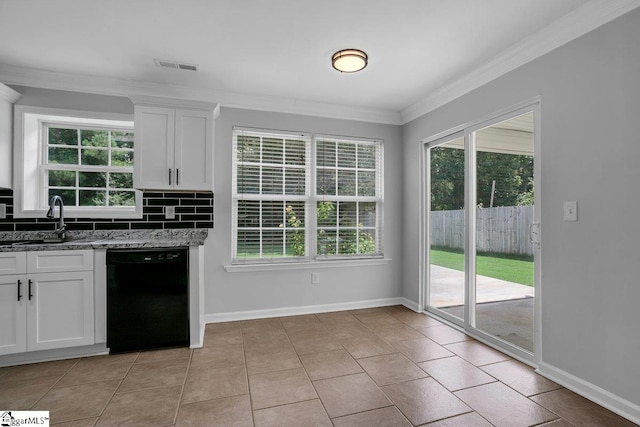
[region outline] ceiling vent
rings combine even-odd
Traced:
[[[199,66],[196,64],[180,63],[182,62],[172,61],[168,60],[154,59],[156,66],[160,67],[176,69],[182,70],[197,71],[199,70]]]

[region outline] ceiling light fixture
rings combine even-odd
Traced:
[[[332,59],[332,67],[343,73],[351,73],[359,71],[365,68],[368,63],[368,57],[365,52],[357,49],[344,49],[333,54]]]

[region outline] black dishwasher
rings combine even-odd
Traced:
[[[147,349],[189,346],[188,252],[188,248],[172,248],[170,249],[116,249],[107,251],[107,345],[112,353],[134,351]]]

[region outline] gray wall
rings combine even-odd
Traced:
[[[542,361],[636,404],[640,404],[640,332],[637,327],[640,322],[640,254],[638,250],[640,231],[637,218],[640,207],[638,184],[640,180],[640,139],[637,126],[640,112],[640,10],[636,10],[408,124],[403,128],[404,166],[403,295],[417,303],[420,261],[418,257],[419,237],[415,232],[419,224],[420,140],[459,125],[482,118],[494,112],[536,96],[541,96],[541,199],[542,283]],[[563,222],[562,202],[569,200],[578,200],[578,222]]]
[[[400,297],[401,293],[400,271],[401,255],[401,219],[402,195],[398,190],[402,185],[401,165],[402,159],[401,128],[397,126],[238,109],[224,108],[216,121],[215,168],[215,227],[206,245],[206,257],[205,276],[207,280],[206,313],[211,314],[354,302],[376,299]],[[300,270],[227,273],[223,266],[230,264],[231,256],[231,197],[232,127],[237,126],[384,139],[385,195],[385,222],[384,226],[385,256],[392,259],[389,264],[364,267],[314,268]],[[311,272],[320,272],[320,285],[311,285]]]
[[[282,309],[313,305],[335,304],[401,297],[401,220],[402,194],[398,190],[402,184],[402,152],[401,127],[389,125],[238,109],[223,108],[215,124],[214,170],[215,224],[205,244],[205,313],[211,315],[245,311]],[[239,126],[380,139],[384,140],[385,178],[385,257],[392,259],[388,264],[363,267],[315,268],[285,271],[227,273],[223,266],[230,264],[231,254],[231,190],[232,126]],[[18,103],[26,105],[129,114],[133,114],[133,105],[128,98],[26,87],[13,86],[22,96]],[[321,282],[317,285],[311,285],[311,272],[319,272]]]

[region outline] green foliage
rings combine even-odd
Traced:
[[[64,203],[70,206],[133,206],[135,202],[134,191],[125,191],[133,188],[132,172],[109,172],[109,166],[133,168],[133,147],[134,135],[130,132],[103,130],[69,129],[49,127],[48,132],[48,161],[49,165],[84,166],[94,166],[98,171],[48,170],[49,197],[58,193],[63,199]],[[110,187],[120,191],[109,191]]]
[[[305,231],[304,231],[302,219],[297,217],[296,213],[291,205],[288,205],[285,209],[287,220],[287,228],[293,229],[293,231],[287,231],[286,235],[287,237],[287,244],[289,248],[291,248],[293,256],[304,256],[306,251],[305,240]]]
[[[491,203],[492,183],[496,181],[493,203],[493,207],[533,204],[533,156],[486,152],[478,152],[476,158],[477,170],[476,174],[477,192],[477,205],[483,207],[489,207]],[[464,209],[464,150],[442,146],[431,149],[431,207],[432,211]]]
[[[534,205],[534,190],[533,177],[528,177],[529,184],[529,188],[526,192],[518,194],[516,202],[518,206]]]
[[[496,181],[493,207],[506,206],[517,206],[522,194],[533,192],[533,157],[529,156],[486,152],[477,152],[477,172],[476,176],[477,188],[477,206],[489,207],[491,201],[492,181]]]
[[[336,230],[336,202],[319,202],[316,209],[318,229],[317,236],[318,253],[322,255],[349,254],[372,254],[376,252],[375,235],[375,230],[365,230],[362,223],[358,223],[356,227],[340,228],[337,235]],[[306,255],[304,226],[301,219],[290,204],[285,208],[286,216],[286,227],[287,245],[293,256],[302,256]]]
[[[355,215],[356,202],[340,202],[340,217],[337,219],[336,210],[336,203],[332,202],[319,202],[317,208],[317,221],[318,227],[317,236],[318,254],[325,255],[331,255],[340,254],[344,255],[361,254],[374,254],[376,251],[375,234],[375,230],[371,229],[365,229],[363,223],[356,220]],[[359,205],[364,206],[369,205],[364,202]],[[362,210],[367,211],[364,207]]]
[[[455,210],[464,208],[464,150],[449,148],[440,146],[432,149],[430,153],[431,157],[430,169],[431,179],[431,210],[435,211],[444,210]]]

